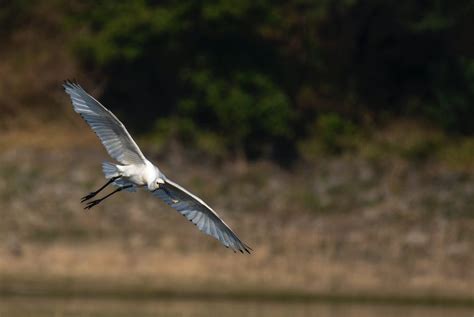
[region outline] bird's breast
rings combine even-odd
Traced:
[[[123,177],[127,179],[131,182],[139,186],[144,186],[148,184],[150,180],[150,173],[146,165],[136,165],[135,164],[131,165],[121,166],[121,169]]]

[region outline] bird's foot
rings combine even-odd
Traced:
[[[83,208],[87,210],[88,210],[97,205],[103,200],[101,199],[96,199],[98,200],[94,200],[87,203],[87,205]]]
[[[81,203],[83,203],[88,200],[96,196],[97,194],[96,192],[92,192],[86,195],[81,198]]]

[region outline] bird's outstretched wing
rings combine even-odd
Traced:
[[[232,248],[235,251],[245,252],[249,253],[252,249],[241,241],[237,236],[221,218],[217,214],[214,210],[213,210],[199,198],[192,194],[182,187],[168,179],[165,179],[165,183],[160,185],[160,188],[154,191],[153,194],[175,209],[198,227],[203,232],[219,240],[224,246]]]
[[[79,84],[67,81],[63,85],[66,93],[70,96],[75,112],[82,116],[99,138],[102,143],[111,157],[123,164],[143,164],[146,160],[141,151],[124,126],[111,111],[107,109],[85,91]]]

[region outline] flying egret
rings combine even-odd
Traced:
[[[145,187],[153,194],[175,209],[198,227],[203,232],[217,239],[225,246],[237,251],[250,253],[252,249],[240,240],[237,236],[215,211],[202,200],[168,178],[143,155],[141,151],[124,126],[115,115],[85,91],[79,84],[67,80],[63,85],[66,93],[70,96],[74,110],[81,116],[97,135],[111,157],[121,164],[116,164],[108,162],[103,162],[102,169],[107,181],[105,185],[83,197],[81,202],[87,202],[85,209],[90,209],[114,194],[123,190],[134,191],[140,187]],[[96,195],[112,183],[119,187],[104,197],[91,201]]]

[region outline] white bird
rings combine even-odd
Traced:
[[[202,200],[168,178],[143,155],[141,151],[124,126],[115,115],[90,95],[78,84],[67,80],[63,85],[66,93],[70,96],[74,110],[81,116],[97,135],[111,157],[121,164],[116,164],[108,162],[102,164],[103,173],[108,181],[105,185],[83,197],[81,202],[85,202],[96,196],[102,190],[112,183],[119,187],[114,191],[99,199],[89,201],[84,209],[90,209],[112,195],[122,190],[134,191],[139,187],[145,187],[153,194],[175,209],[198,227],[203,232],[217,239],[225,246],[237,251],[250,253],[252,249],[240,240],[237,236],[215,211]]]

